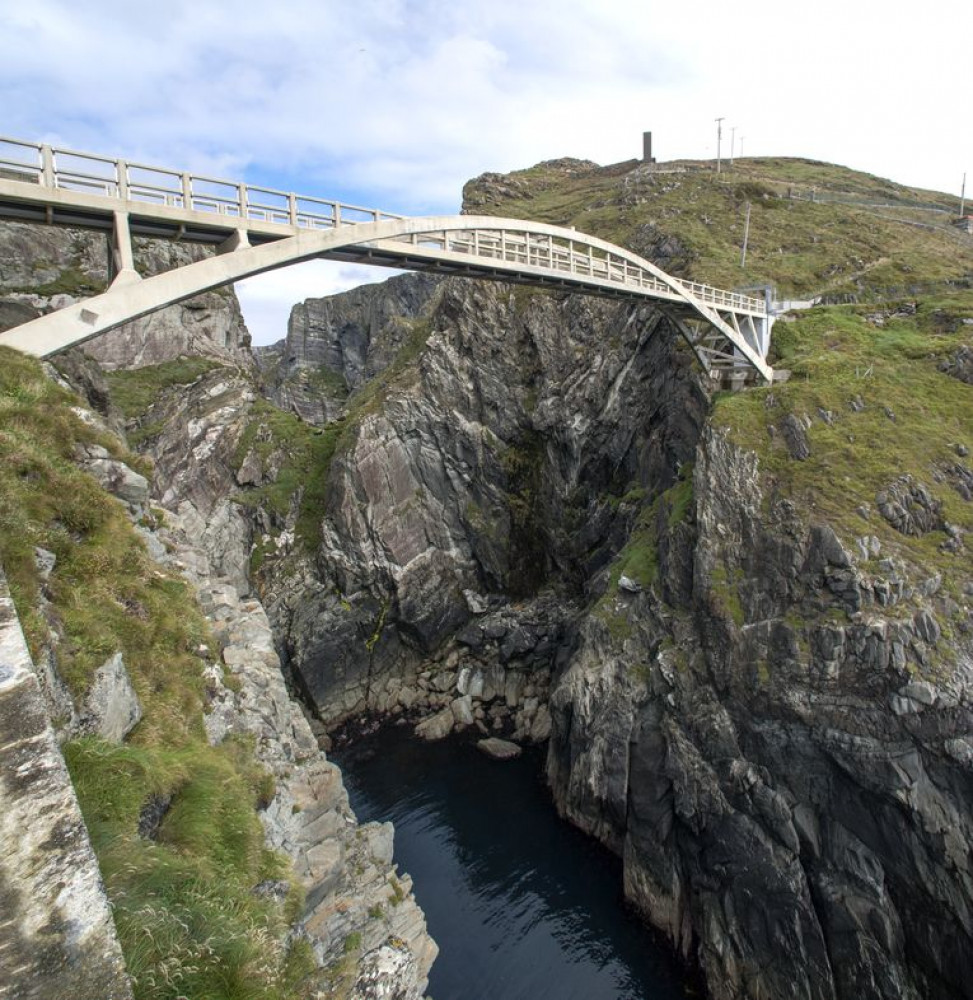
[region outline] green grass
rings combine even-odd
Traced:
[[[215,645],[187,584],[150,561],[123,508],[74,465],[71,454],[78,443],[100,443],[119,458],[130,458],[115,438],[99,434],[70,410],[79,400],[46,378],[36,361],[0,347],[0,558],[34,656],[46,645],[50,621],[56,623],[60,639],[56,647],[58,669],[76,698],[84,693],[97,666],[120,650],[143,708],[143,719],[123,746],[86,738],[66,742],[64,751],[111,900],[123,950],[138,1000],[173,1000],[180,996],[234,1000],[281,1000],[300,997],[310,968],[307,948],[283,949],[284,930],[301,904],[296,891],[284,909],[250,891],[265,877],[290,878],[285,860],[266,850],[257,810],[273,793],[273,779],[254,762],[251,743],[241,740],[210,748],[204,733],[202,663],[195,652],[201,644]],[[155,842],[138,837],[137,827],[140,810],[152,794],[173,797]],[[34,545],[54,551],[58,561],[44,590],[50,603],[47,620],[42,614]]]
[[[207,372],[219,366],[218,362],[196,357],[181,357],[174,360],[136,369],[105,372],[112,398],[128,420],[135,419],[145,414],[158,399],[160,394],[169,387],[191,384]]]
[[[727,428],[733,441],[759,455],[767,496],[773,489],[791,498],[814,519],[830,522],[849,545],[854,536],[876,535],[888,551],[895,552],[926,571],[942,570],[952,577],[964,571],[964,557],[939,551],[946,534],[935,531],[921,538],[904,537],[889,526],[874,508],[876,493],[903,472],[910,472],[943,501],[945,520],[973,531],[973,506],[946,483],[935,482],[939,471],[960,461],[954,446],[962,443],[973,450],[973,412],[969,386],[939,371],[938,364],[972,336],[957,320],[973,313],[973,292],[944,299],[920,300],[915,315],[889,320],[880,328],[865,318],[875,308],[835,307],[815,309],[791,324],[778,324],[775,329],[776,366],[792,370],[788,383],[719,397],[714,405],[714,424]],[[792,460],[780,436],[770,434],[787,413],[810,416],[813,422],[808,433],[811,456],[804,462]],[[866,520],[856,510],[866,504],[872,515]],[[834,414],[831,426],[820,417],[821,410]],[[859,399],[865,408],[857,413],[849,403]],[[897,304],[889,303],[884,310],[894,314]]]
[[[505,191],[474,180],[464,189],[464,204],[480,213],[533,219],[576,228],[649,255],[655,241],[672,237],[684,249],[667,265],[672,272],[728,288],[771,282],[789,296],[823,295],[860,299],[969,280],[973,274],[973,241],[950,230],[948,216],[918,212],[910,207],[915,202],[959,209],[951,196],[917,190],[834,165],[788,158],[745,159],[717,177],[710,165],[692,162],[662,166],[681,166],[685,173],[653,173],[612,168],[585,168],[569,174],[556,165],[543,164],[505,176]],[[805,200],[812,187],[822,196],[855,196],[864,201],[899,204],[895,210]],[[747,201],[752,205],[746,269],[739,266]],[[920,220],[941,227],[936,232],[906,224]]]
[[[236,450],[235,463],[239,467],[252,450],[261,462],[279,461],[279,468],[273,482],[239,492],[234,499],[242,505],[267,510],[283,520],[295,513],[295,537],[305,551],[313,551],[320,540],[320,525],[324,516],[329,468],[345,426],[345,420],[335,421],[323,428],[315,427],[263,400],[257,400],[252,408],[249,421]],[[270,550],[264,547],[256,558],[255,570],[259,569]]]

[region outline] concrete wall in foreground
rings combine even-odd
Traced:
[[[24,638],[3,573],[0,568],[0,999],[5,1000],[131,1000],[132,995],[105,890],[71,782],[47,714]]]

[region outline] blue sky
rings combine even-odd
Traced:
[[[0,0],[0,133],[138,160],[414,214],[456,211],[464,181],[486,170],[505,171],[566,154],[608,163],[640,155],[642,130],[652,129],[659,158],[714,156],[716,116],[733,125],[747,155],[799,155],[838,162],[917,185],[958,192],[964,169],[973,172],[968,43],[973,34],[973,3],[930,0],[920,6],[829,0],[798,6],[760,0],[638,0],[279,0],[258,5],[250,0],[131,0],[123,5],[105,0]],[[384,280],[387,272],[315,262],[240,283],[238,290],[255,339],[265,343],[284,335],[289,304],[367,280]]]

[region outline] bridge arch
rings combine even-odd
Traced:
[[[569,289],[590,294],[669,304],[685,318],[676,324],[707,368],[715,356],[756,370],[769,381],[773,373],[764,360],[759,323],[766,320],[764,303],[745,296],[682,281],[628,250],[573,230],[544,224],[486,216],[457,216],[402,218],[342,225],[326,230],[302,230],[292,235],[251,247],[244,224],[224,242],[218,255],[143,279],[132,269],[130,244],[115,253],[129,263],[106,291],[0,334],[0,344],[44,358],[87,341],[122,324],[205,291],[298,262],[314,259],[334,259]],[[127,220],[115,220],[116,245],[120,242],[119,223],[124,224],[121,239],[128,239]],[[710,328],[710,345],[704,344],[698,321]],[[715,339],[724,341],[722,351],[713,346]]]

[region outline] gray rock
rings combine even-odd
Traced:
[[[905,535],[921,536],[933,531],[943,529],[942,502],[934,498],[926,487],[917,481],[910,475],[906,474],[898,478],[877,494],[876,503],[880,514],[898,531]]]
[[[146,478],[132,469],[123,462],[105,457],[94,457],[83,461],[82,465],[106,490],[132,506],[142,505],[149,500],[149,485]]]
[[[489,609],[489,604],[488,600],[470,589],[467,589],[462,592],[468,608],[471,613],[479,615],[486,613]]]
[[[474,718],[472,706],[472,699],[470,695],[466,695],[455,699],[450,703],[450,709],[457,729],[468,727],[474,724]]]
[[[120,743],[142,719],[142,708],[129,676],[121,653],[116,653],[97,670],[75,727],[77,732],[94,734],[107,741]]]
[[[802,461],[807,459],[811,452],[804,424],[793,414],[789,414],[779,423],[779,430],[792,458]]]
[[[936,703],[938,695],[936,688],[931,684],[927,682],[911,682],[900,689],[899,694],[903,697],[908,698],[922,705],[931,706]]]
[[[52,729],[6,581],[0,569],[0,775],[0,883],[5,891],[0,925],[0,950],[5,992],[29,998],[96,997],[106,1000],[131,1000],[132,993],[105,890],[71,780]]]
[[[529,737],[530,741],[536,743],[540,743],[549,739],[551,733],[552,721],[549,708],[545,703],[539,706],[530,726]]]
[[[619,577],[618,584],[618,589],[631,593],[640,593],[642,590],[642,586],[624,574]]]
[[[431,742],[443,739],[452,732],[454,725],[454,714],[450,707],[446,707],[430,717],[417,724],[415,728],[416,735],[425,740]]]
[[[41,579],[45,581],[49,579],[57,561],[55,554],[41,547],[37,546],[34,550],[34,561]]]
[[[522,754],[522,749],[518,744],[495,737],[489,737],[478,741],[477,746],[483,753],[498,760],[506,760],[518,757]]]

